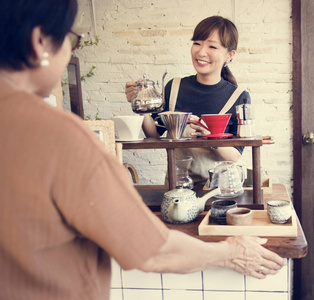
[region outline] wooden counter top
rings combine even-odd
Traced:
[[[264,246],[268,249],[278,254],[283,257],[288,258],[301,258],[306,256],[308,251],[308,247],[307,242],[298,218],[297,219],[298,234],[297,237],[269,237],[267,242]],[[207,211],[204,211],[195,221],[185,224],[176,225],[165,223],[168,228],[177,230],[181,231],[201,240],[208,242],[216,242],[224,240],[227,237],[219,236],[198,236],[198,226],[206,214]],[[290,200],[290,197],[289,197],[285,187],[281,184],[273,184],[273,193],[270,195],[264,195],[265,204],[266,206],[267,201],[273,199]],[[153,212],[160,218],[161,218],[161,212]]]
[[[242,146],[246,147],[249,146],[258,147],[263,145],[263,140],[261,136],[253,138],[236,138],[236,137],[225,139],[212,139],[197,137],[185,140],[183,139],[179,140],[148,138],[146,138],[140,141],[123,142],[123,149],[158,149],[181,148],[192,148],[213,147],[211,146],[222,147]]]

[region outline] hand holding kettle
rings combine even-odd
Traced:
[[[139,79],[136,83],[136,91],[135,86],[133,82],[128,82],[126,85],[125,91],[128,101],[131,102],[133,112],[140,114],[151,113],[156,113],[160,112],[164,110],[165,103],[164,96],[164,79],[167,73],[168,72],[164,72],[162,79],[162,93],[160,94],[155,87],[155,82],[147,78],[146,74],[144,74],[142,79]]]
[[[132,102],[131,101],[134,97],[137,91],[137,83],[135,82],[127,82],[125,86],[125,92],[127,99],[128,102]]]

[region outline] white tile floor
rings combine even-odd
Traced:
[[[289,300],[290,298],[288,294],[289,293],[279,292],[247,292],[246,295],[246,300],[266,300],[264,299],[271,300]]]
[[[120,267],[116,262],[115,260],[112,260],[111,281],[111,287],[114,288],[121,288],[122,286],[121,275],[121,271]]]
[[[197,273],[187,274],[162,274],[163,288],[166,289],[183,289],[183,290],[187,289],[202,290],[202,273],[200,272],[195,272]]]
[[[131,271],[122,271],[122,274],[123,288],[137,288],[140,286],[141,288],[156,289],[160,289],[162,288],[161,281],[161,274],[155,273],[147,273],[137,270],[133,270]]]
[[[162,295],[162,290],[140,289],[124,289],[123,292],[124,297],[123,300],[161,300],[163,296]],[[114,300],[116,299],[111,299]]]
[[[263,300],[290,300],[290,260],[288,260],[288,266],[284,267],[277,275],[269,275],[266,279],[260,280],[248,276],[244,276],[233,271],[221,268],[188,274],[166,274],[146,273],[136,270],[127,271],[121,270],[118,264],[113,261],[112,269],[111,300],[174,300],[178,299],[183,300]]]
[[[235,292],[211,291],[205,291],[204,294],[204,300],[246,300],[245,297],[245,292]]]
[[[122,289],[116,289],[112,288],[110,292],[110,299],[113,300],[124,300],[123,297],[123,293]]]
[[[163,300],[173,300],[177,299],[184,300],[203,300],[203,296],[202,291],[181,290],[164,290],[164,296]]]
[[[275,275],[271,275],[267,276],[264,280],[259,280],[252,277],[246,277],[246,290],[249,291],[287,291],[289,288],[289,284],[288,280],[289,276],[288,272],[288,268],[289,267],[285,266]]]
[[[234,271],[222,268],[215,268],[217,269],[207,270],[203,272],[204,290],[216,290],[237,291],[244,291],[245,289],[245,277],[242,275]],[[228,284],[225,283],[227,282]]]

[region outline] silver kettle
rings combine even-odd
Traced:
[[[164,72],[162,79],[162,95],[156,90],[154,81],[147,79],[146,74],[143,75],[143,79],[137,80],[137,91],[131,102],[133,112],[140,114],[149,113],[157,113],[163,111],[165,106],[164,95],[164,79],[167,73],[168,72]]]

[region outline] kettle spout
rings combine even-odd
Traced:
[[[162,81],[162,100],[165,101],[165,88],[164,81],[166,74],[167,76],[167,71],[163,74]]]
[[[215,196],[220,194],[221,192],[219,188],[218,187],[211,190],[211,191],[207,193],[203,196],[199,198],[197,198],[198,205],[199,209],[199,213],[203,212],[205,208],[205,205],[208,199]]]
[[[187,212],[185,208],[185,204],[184,206],[183,203],[181,203],[180,199],[174,199],[170,205],[168,210],[169,218],[174,222],[181,222],[185,220],[187,215]]]

